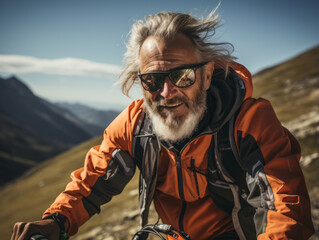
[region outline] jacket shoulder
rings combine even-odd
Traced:
[[[237,131],[241,131],[244,137],[248,135],[252,135],[256,140],[260,134],[266,130],[280,131],[284,134],[282,126],[271,104],[268,100],[262,98],[256,99],[252,98],[248,98],[242,105],[239,113],[237,117],[235,127]]]
[[[285,157],[289,155],[294,155],[296,160],[300,158],[300,149],[299,144],[292,134],[282,126],[270,102],[262,98],[258,99],[248,98],[243,104],[236,120],[234,133],[237,146],[242,158],[252,153],[257,154],[254,158],[258,159],[265,164],[277,158],[275,156]]]
[[[127,151],[132,155],[132,151],[131,147],[134,129],[143,108],[143,100],[135,100],[114,119],[104,132],[104,140],[101,146],[102,148],[104,147],[109,148],[110,146],[115,145],[122,150]],[[108,149],[103,150],[108,151]]]

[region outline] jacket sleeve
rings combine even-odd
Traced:
[[[100,212],[101,205],[110,201],[114,195],[121,193],[124,188],[134,175],[136,166],[132,156],[132,151],[131,147],[133,130],[135,123],[141,110],[142,101],[135,101],[116,118],[108,127],[105,131],[103,140],[101,145],[91,148],[86,156],[84,167],[75,171],[71,175],[72,181],[67,185],[65,190],[59,195],[49,209],[46,210],[43,216],[44,217],[55,212],[59,212],[68,218],[70,225],[68,232],[70,235],[74,235],[80,226],[84,223],[93,215]]]
[[[235,136],[243,166],[247,172],[246,176],[246,180],[249,190],[249,194],[247,198],[248,203],[256,209],[254,220],[257,235],[259,239],[307,239],[313,234],[314,230],[311,218],[310,206],[310,202],[303,174],[299,164],[300,154],[300,147],[297,141],[289,131],[282,126],[276,116],[270,103],[263,99],[249,99],[245,101],[236,121],[236,126],[237,130]]]

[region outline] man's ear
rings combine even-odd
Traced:
[[[212,79],[212,77],[214,69],[214,62],[208,62],[205,66],[204,76],[203,81],[204,79],[204,86],[205,90],[208,90],[209,86],[210,87]]]

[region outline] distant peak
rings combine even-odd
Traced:
[[[7,77],[7,81],[15,81],[22,82],[18,79],[19,78],[14,75],[10,76],[8,79]]]
[[[17,93],[21,95],[34,95],[33,93],[28,86],[24,83],[17,77],[13,75],[12,76],[6,79],[4,79],[3,83],[11,90],[16,92]]]

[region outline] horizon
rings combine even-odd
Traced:
[[[143,0],[137,7],[133,2],[125,1],[121,4],[96,0],[94,4],[81,0],[46,2],[35,0],[27,1],[0,1],[0,30],[2,34],[0,41],[0,76],[5,78],[11,75],[15,75],[29,87],[34,94],[52,102],[61,101],[73,103],[78,102],[99,109],[110,109],[121,110],[133,100],[142,96],[137,86],[132,91],[132,100],[121,94],[120,86],[115,84],[122,67],[122,59],[129,30],[136,19],[142,19],[147,15],[165,10],[189,13],[191,10],[196,17],[205,16],[221,2],[219,9],[217,10],[223,25],[217,29],[215,40],[219,42],[229,42],[233,44],[235,49],[234,56],[238,58],[238,62],[246,66],[253,74],[288,60],[318,45],[319,41],[319,30],[316,24],[319,20],[317,12],[319,8],[319,1],[309,0],[303,2],[283,0],[279,2],[273,0],[265,2],[256,2],[252,0],[247,0],[241,3],[234,1],[223,1],[200,0],[195,3],[191,1],[185,1],[181,4],[166,0],[161,3]],[[124,3],[128,8],[123,8]]]
[[[57,100],[48,99],[44,96],[39,95],[35,93],[34,92],[28,84],[28,83],[17,74],[6,74],[2,75],[0,71],[0,78],[2,78],[6,80],[13,77],[17,78],[20,81],[28,87],[35,95],[55,104],[61,103],[76,104],[84,105],[84,106],[92,108],[96,110],[111,111],[120,111],[124,110],[127,105],[122,104],[116,105],[112,104],[108,104],[101,102],[90,102],[77,100],[73,101],[69,101],[61,99]],[[291,60],[298,56],[319,46],[319,44],[318,44],[314,46],[301,52],[294,55],[289,58],[278,63],[267,66],[266,67],[261,69],[255,73],[252,73],[252,76],[256,75],[263,71],[281,64],[283,63]]]

